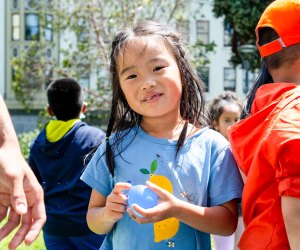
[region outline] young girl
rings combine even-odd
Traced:
[[[101,144],[93,156],[81,178],[93,188],[87,215],[88,224],[94,232],[108,235],[101,249],[135,250],[146,249],[166,249],[175,248],[179,250],[210,249],[210,234],[230,235],[234,232],[237,222],[237,205],[236,198],[240,198],[243,186],[241,178],[227,141],[218,133],[205,127],[203,93],[203,84],[192,69],[179,36],[167,26],[148,21],[139,23],[133,30],[126,30],[117,34],[112,44],[111,62],[110,67],[113,93],[111,115],[107,129],[107,142]],[[133,211],[127,207],[127,192],[133,185],[145,184],[159,196],[159,205],[149,209],[144,209],[135,204],[133,208],[141,217],[134,216]]]
[[[228,140],[228,128],[237,122],[240,118],[242,109],[242,105],[240,101],[234,92],[230,91],[225,91],[213,99],[209,107],[210,121],[211,127],[215,130],[219,132]],[[225,236],[213,235],[214,245],[216,250],[229,250],[238,249],[237,244],[239,240],[244,227],[243,225],[241,213],[239,213],[239,217],[237,230],[234,234],[229,236]]]
[[[225,91],[222,93],[217,97],[213,100],[209,108],[209,112],[211,121],[210,121],[212,128],[219,132],[227,139],[228,139],[228,131],[227,131],[229,127],[237,122],[240,118],[242,107],[241,103],[233,91]]]

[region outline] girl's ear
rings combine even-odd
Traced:
[[[83,102],[83,103],[81,111],[83,113],[87,112],[88,103],[87,102]]]
[[[47,107],[47,111],[48,113],[51,117],[55,116],[50,106],[48,104]]]

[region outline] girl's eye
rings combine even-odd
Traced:
[[[137,77],[137,75],[129,75],[126,79],[126,80],[129,79],[133,79]]]
[[[158,66],[153,69],[154,73],[156,71],[162,70],[161,69],[165,67],[162,66]]]

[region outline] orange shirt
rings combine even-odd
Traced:
[[[300,197],[300,86],[290,83],[273,83],[261,86],[258,90],[252,106],[251,115],[246,119],[242,120],[234,125],[229,130],[229,138],[234,156],[241,170],[247,177],[244,188],[242,200],[242,212],[245,225],[245,230],[241,238],[239,245],[241,250],[266,250],[271,249],[286,250],[290,249],[284,224],[281,208],[281,195]]]

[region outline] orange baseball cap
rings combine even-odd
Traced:
[[[261,17],[257,25],[256,30],[256,45],[259,51],[262,58],[276,53],[285,48],[300,42],[300,0],[275,0],[266,8]],[[261,46],[258,44],[259,42],[258,30],[265,27],[269,27],[273,29],[279,36],[279,38],[271,42]]]

